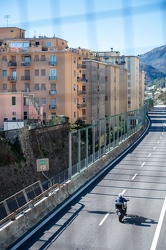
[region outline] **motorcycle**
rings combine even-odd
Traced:
[[[120,222],[122,222],[124,218],[125,215],[126,217],[127,209],[127,201],[128,201],[130,200],[128,198],[127,200],[126,202],[122,203],[117,203],[115,204],[116,210],[116,214],[118,215],[119,221]]]

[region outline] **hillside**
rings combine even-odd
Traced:
[[[146,74],[146,81],[148,82],[156,79],[160,79],[166,77],[166,45],[163,46],[159,47],[158,47],[144,54],[141,54],[140,57],[140,66],[141,70],[144,70]]]

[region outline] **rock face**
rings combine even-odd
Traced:
[[[160,79],[166,77],[166,45],[160,47],[158,47],[144,54],[141,54],[140,57],[140,66],[141,70],[144,70],[146,74],[146,79],[147,81],[151,81],[156,79]]]
[[[36,159],[45,158],[49,158],[49,171],[47,171],[47,176],[50,178],[56,175],[64,170],[68,168],[69,157],[68,156],[68,141],[69,125],[60,125],[57,126],[32,130],[28,130],[27,128],[23,128],[18,130],[3,132],[0,137],[0,180],[0,201],[8,197],[24,188],[33,183],[39,180],[42,182],[46,181],[46,178],[39,172],[37,172]]]

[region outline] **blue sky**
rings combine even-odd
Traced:
[[[8,27],[18,27],[26,30],[26,37],[30,37],[42,35],[49,37],[55,36],[66,40],[69,42],[69,47],[78,47],[85,48],[96,51],[108,51],[112,48],[124,55],[138,55],[149,51],[156,47],[166,45],[166,0],[1,0],[0,7],[0,27],[6,27],[8,22]],[[9,19],[5,18],[6,15],[10,15]]]

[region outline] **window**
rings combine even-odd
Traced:
[[[16,92],[16,84],[12,84],[12,92]]]
[[[46,74],[46,70],[45,69],[41,69],[41,76],[45,76]]]
[[[46,61],[45,55],[41,55],[41,61]]]
[[[39,90],[39,84],[35,84],[34,89],[35,90]]]
[[[16,117],[12,117],[12,120],[16,120]]]
[[[76,112],[74,112],[74,119],[76,116]]]
[[[56,80],[56,69],[51,69],[50,72],[50,80]]]
[[[24,120],[27,120],[28,116],[27,115],[27,111],[24,111]]]
[[[7,60],[6,56],[2,56],[2,62],[4,61],[8,61]]]
[[[16,97],[14,96],[12,96],[12,105],[16,105]]]
[[[7,70],[3,70],[2,72],[2,76],[5,77],[7,76]]]
[[[39,98],[35,98],[35,101],[38,105],[39,103]]]
[[[12,115],[15,116],[16,116],[16,112],[12,112]]]
[[[50,65],[51,65],[55,66],[56,64],[56,55],[50,55]]]
[[[9,118],[4,118],[4,121],[7,121],[8,119]]]
[[[7,91],[7,84],[3,84],[3,91]]]
[[[74,98],[74,104],[76,104],[76,98]]]
[[[76,71],[74,69],[74,77],[76,77]]]
[[[41,90],[46,90],[46,85],[47,84],[43,83],[41,85]]]
[[[56,90],[56,84],[51,84],[51,90]]]
[[[47,48],[51,48],[52,47],[52,43],[50,42],[46,42],[46,46]]]
[[[39,69],[35,69],[35,76],[39,76]]]
[[[41,99],[42,105],[46,105],[46,98],[43,98]]]
[[[26,57],[24,57],[25,66],[26,65],[30,65],[30,57],[28,56]]]
[[[34,62],[39,61],[39,57],[40,56],[36,55],[34,57]]]

